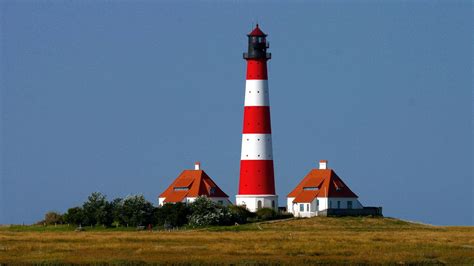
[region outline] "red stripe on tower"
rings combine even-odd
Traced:
[[[269,106],[244,106],[244,119],[243,132],[244,134],[251,133],[261,133],[270,134],[271,132],[270,111]]]
[[[273,158],[270,115],[269,97],[267,67],[267,61],[271,58],[271,54],[267,52],[268,44],[266,40],[267,35],[262,32],[257,24],[255,29],[248,35],[248,52],[244,54],[244,58],[247,62],[246,86],[241,156],[239,188],[239,192],[236,197],[237,205],[245,205],[249,210],[253,211],[265,207],[277,209],[278,196],[275,193]]]

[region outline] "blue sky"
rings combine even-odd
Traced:
[[[194,161],[201,161],[203,169],[234,199],[238,184],[246,62],[241,57],[246,48],[246,35],[257,20],[269,37],[273,58],[269,62],[269,75],[276,183],[282,206],[287,194],[321,158],[329,160],[329,165],[358,195],[364,205],[384,207],[384,215],[436,224],[473,225],[473,210],[472,53],[472,3],[468,1],[371,1],[269,2],[229,1],[178,2],[132,1],[1,1],[0,45],[1,137],[0,223],[30,223],[40,220],[48,210],[63,211],[82,203],[92,191],[101,191],[111,198],[140,193],[156,204],[156,198],[183,169],[192,169]]]

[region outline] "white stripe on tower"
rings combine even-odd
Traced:
[[[241,160],[273,160],[272,147],[272,139],[271,134],[243,134],[241,156]]]
[[[269,106],[269,100],[268,81],[266,80],[246,80],[246,88],[245,101],[244,105],[247,106]]]

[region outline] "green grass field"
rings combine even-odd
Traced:
[[[75,232],[73,227],[61,226],[17,226],[0,228],[0,263],[129,263],[133,264],[146,263],[184,263],[199,264],[218,263],[249,264],[259,263],[308,264],[376,263],[459,264],[470,265],[474,264],[474,227],[451,227],[422,225],[389,218],[333,218],[317,217],[309,219],[299,219],[233,226],[181,230],[168,232],[162,231],[136,231],[132,228],[105,229],[100,227],[88,228],[82,232]]]

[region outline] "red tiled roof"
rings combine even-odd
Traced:
[[[252,36],[266,36],[266,34],[261,31],[258,24],[256,24],[256,27],[247,35]]]
[[[173,193],[171,193],[165,198],[164,202],[182,202],[183,200],[186,196],[188,192],[189,191],[173,191]]]
[[[293,197],[295,198],[293,202],[311,202],[314,198],[319,197],[339,197],[343,198],[348,197],[355,198],[359,197],[353,192],[350,189],[335,172],[331,169],[312,169],[303,179],[296,187],[295,189],[288,194],[288,197]],[[315,190],[305,190],[304,188],[317,189]]]
[[[164,192],[159,195],[159,198],[165,198],[164,202],[180,202],[186,197],[196,197],[200,196],[215,197],[228,197],[228,195],[222,191],[210,177],[202,170],[184,170],[172,183]],[[175,188],[180,188],[176,191]],[[181,190],[187,188],[187,190]]]
[[[318,195],[319,194],[319,190],[303,190],[302,192],[297,195],[293,201],[294,202],[305,203],[309,203],[313,201]]]
[[[178,180],[176,180],[175,184],[174,182],[174,187],[191,187],[189,186],[193,183],[194,179],[195,178],[185,177],[183,178],[182,178]]]

